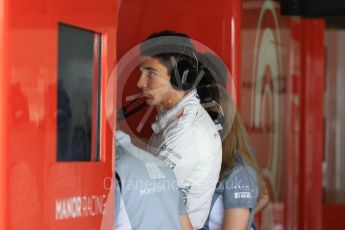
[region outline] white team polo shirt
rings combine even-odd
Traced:
[[[150,140],[148,151],[152,153],[169,165],[174,170],[177,180],[177,184],[183,193],[188,215],[194,228],[202,228],[207,218],[209,211],[213,194],[219,177],[222,155],[222,151],[221,140],[215,125],[206,111],[200,104],[196,90],[193,90],[185,96],[172,108],[167,112],[159,114],[152,126],[154,133]]]

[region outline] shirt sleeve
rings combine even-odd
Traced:
[[[224,208],[255,208],[257,196],[258,187],[255,175],[253,171],[248,168],[244,166],[241,166],[234,169],[225,180],[223,185],[224,187]]]
[[[184,215],[187,214],[187,213],[184,200],[183,197],[183,195],[181,189],[178,189],[179,193],[179,213],[180,215]]]
[[[190,127],[183,127],[183,130],[180,123],[179,127],[175,127],[168,132],[161,147],[157,157],[159,158],[172,168],[176,176],[178,185],[191,223],[194,228],[201,228],[204,224],[208,215],[214,190],[219,176],[220,161],[218,162],[214,147],[210,142],[202,130],[194,130]],[[221,154],[221,149],[219,144],[219,157]]]

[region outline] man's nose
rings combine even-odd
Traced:
[[[141,73],[140,77],[137,83],[137,87],[142,89],[146,87],[147,85],[147,78],[144,73]]]

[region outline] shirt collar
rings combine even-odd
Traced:
[[[151,126],[153,130],[156,134],[160,132],[164,129],[170,124],[172,120],[174,120],[180,116],[183,111],[184,106],[188,104],[199,104],[200,102],[196,89],[195,89],[191,91],[178,101],[176,105],[167,111],[162,113],[160,113],[156,116],[156,120],[153,122]]]

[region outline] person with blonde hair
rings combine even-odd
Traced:
[[[214,84],[199,88],[198,90],[207,94],[211,95],[212,100],[204,104],[205,108],[221,128],[222,140],[222,160],[220,178],[215,192],[213,196],[210,213],[203,229],[251,229],[255,212],[262,208],[268,203],[267,190],[256,161],[253,155],[253,148],[242,120],[236,108],[236,106],[223,87]],[[260,204],[260,200],[265,204]]]

